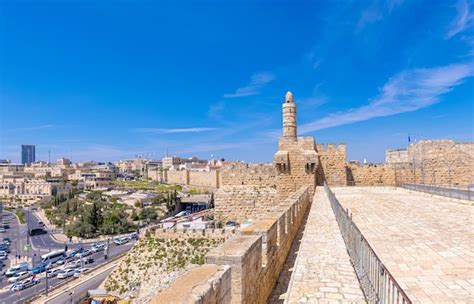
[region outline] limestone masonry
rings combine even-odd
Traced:
[[[365,303],[365,297],[361,290],[328,198],[320,186],[326,183],[332,186],[371,186],[396,185],[400,183],[421,183],[438,185],[467,186],[473,183],[473,143],[457,143],[451,140],[421,141],[409,145],[406,150],[388,150],[385,164],[376,165],[347,162],[346,144],[317,144],[312,136],[297,136],[297,108],[292,93],[287,92],[282,107],[282,133],[271,165],[235,164],[215,172],[164,171],[163,178],[165,182],[216,188],[214,218],[219,225],[233,220],[244,225],[229,232],[222,230],[172,232],[164,230],[154,232],[159,235],[184,237],[197,234],[224,237],[226,241],[206,254],[204,265],[198,266],[176,280],[172,287],[156,295],[153,303],[266,303],[283,299],[287,303],[320,302],[334,301]],[[275,295],[273,290],[280,290],[290,267],[293,272],[291,280],[287,285],[288,289]],[[298,252],[297,262],[292,266],[288,264],[290,252]],[[301,241],[296,238],[306,228]],[[302,224],[307,216],[306,227]]]

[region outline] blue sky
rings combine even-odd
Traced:
[[[65,156],[75,161],[88,160],[111,161],[143,155],[156,159],[166,154],[183,156],[218,157],[255,162],[269,162],[276,151],[281,122],[281,104],[287,90],[293,91],[298,107],[299,135],[313,135],[319,143],[347,143],[349,159],[383,161],[385,149],[406,147],[408,134],[414,139],[451,138],[460,141],[473,141],[474,7],[473,1],[410,1],[406,0],[352,1],[203,1],[199,3],[180,1],[0,1],[0,157],[20,161],[20,144],[36,144],[37,158],[46,160],[51,149],[51,160]]]

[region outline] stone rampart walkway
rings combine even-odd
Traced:
[[[354,221],[393,276],[414,303],[474,303],[474,206],[456,203],[445,197],[391,187],[333,187],[332,189],[340,203],[352,213]]]
[[[365,299],[348,254],[328,198],[323,188],[318,186],[309,214],[291,279],[285,302],[290,303],[365,303]]]

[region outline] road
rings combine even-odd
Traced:
[[[11,264],[15,264],[19,261],[16,256],[19,254],[23,256],[36,257],[37,263],[41,255],[53,250],[64,249],[65,244],[57,242],[49,233],[47,234],[30,237],[30,241],[32,245],[33,251],[28,253],[24,252],[23,248],[27,241],[27,230],[26,225],[19,224],[18,220],[12,213],[4,212],[4,222],[8,223],[10,226],[6,233],[0,234],[1,237],[7,236],[11,238],[12,242],[11,247],[10,262],[5,263],[6,265],[1,272],[5,272]],[[40,283],[21,291],[15,292],[8,291],[8,287],[12,284],[7,283],[7,278],[2,275],[0,285],[0,303],[6,303],[10,304],[17,303],[22,303],[31,298],[40,292],[45,291],[46,287],[46,281],[44,276],[39,276]],[[134,242],[130,242],[121,246],[117,246],[111,242],[109,249],[109,259],[128,251],[133,247]],[[94,263],[86,266],[86,268],[91,268],[104,263],[104,252],[99,252],[92,255],[94,259]],[[68,244],[68,252],[80,247],[89,248],[92,244],[82,243],[84,244]],[[64,280],[62,280],[55,277],[48,279],[49,290],[53,286],[61,284]],[[25,220],[29,220],[29,225],[38,225],[38,218],[32,214],[25,216]],[[92,289],[97,287],[101,283],[95,284],[95,280],[85,285],[92,286]],[[71,278],[66,280],[73,280]]]
[[[98,275],[93,278],[82,283],[75,287],[70,289],[66,292],[62,293],[58,296],[51,300],[44,303],[53,304],[59,304],[70,303],[71,299],[73,303],[75,303],[82,298],[86,294],[88,290],[95,289],[102,283],[110,272],[112,272],[113,268],[111,268]]]

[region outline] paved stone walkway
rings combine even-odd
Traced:
[[[269,299],[268,304],[279,304],[284,303],[285,297],[288,290],[289,285],[292,274],[294,270],[294,266],[301,243],[307,222],[308,214],[307,214],[304,219],[294,240],[293,243],[282,270],[280,274],[275,287]]]
[[[459,204],[442,197],[393,187],[334,187],[332,188],[341,204],[350,211],[356,224],[397,281],[415,303],[474,303],[474,206]]]
[[[365,298],[362,292],[348,254],[332,209],[323,187],[318,187],[311,207],[295,265],[285,303],[365,303]]]

